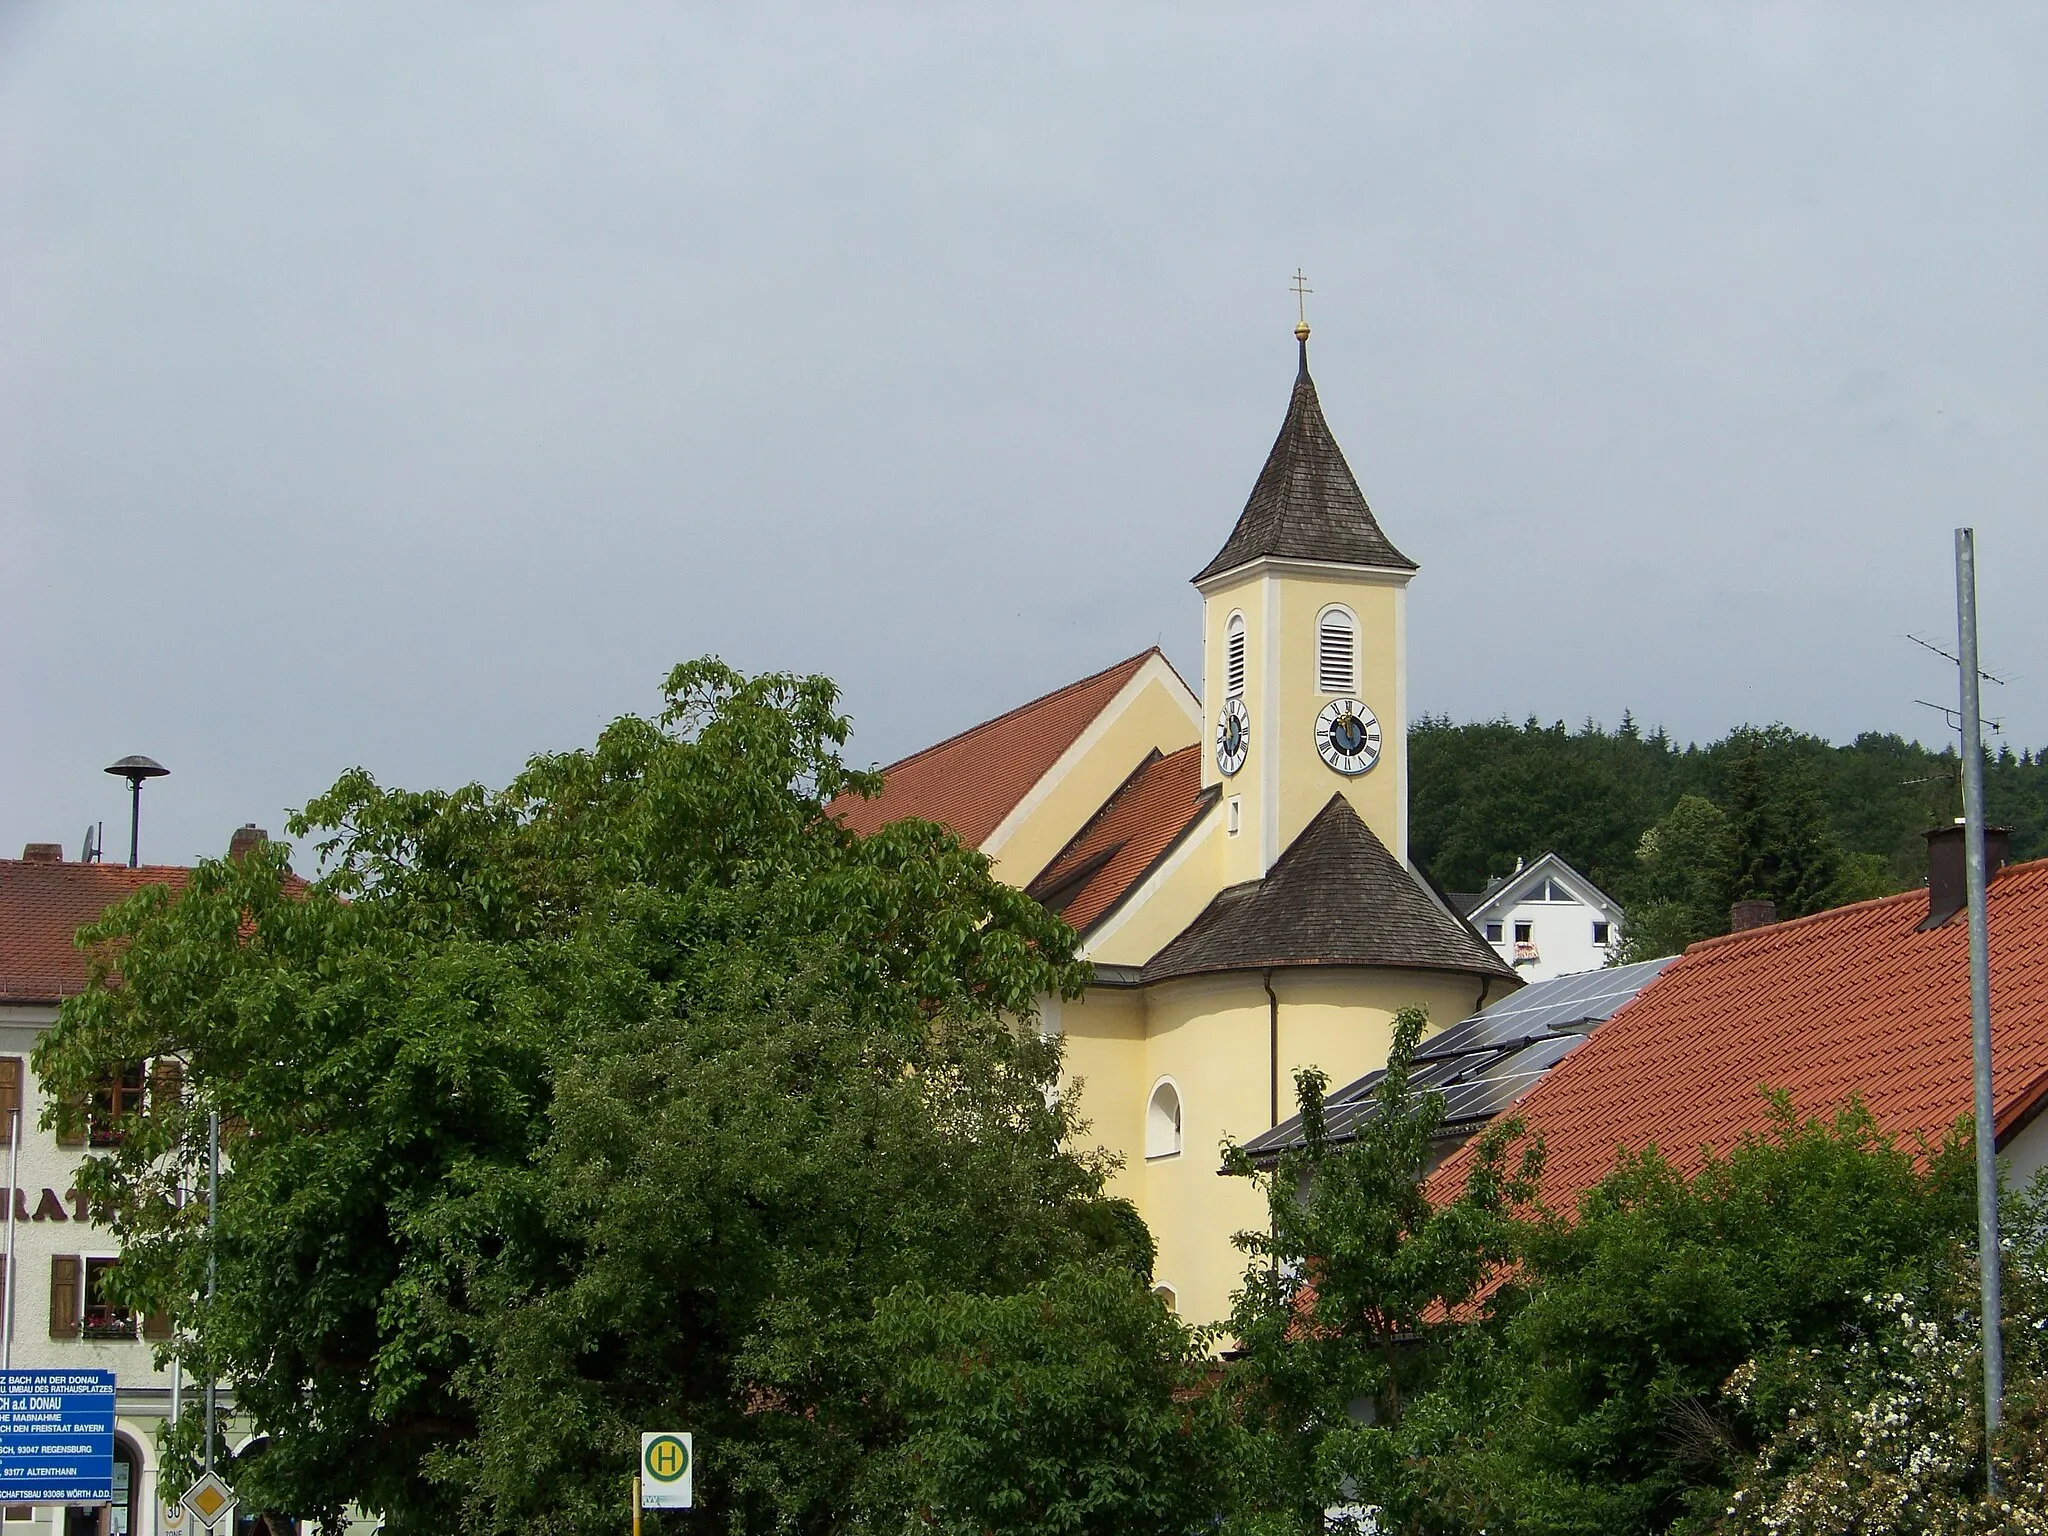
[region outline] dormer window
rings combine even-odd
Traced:
[[[1332,607],[1319,616],[1317,627],[1317,685],[1319,692],[1329,695],[1353,695],[1357,688],[1357,620],[1347,609]]]
[[[1226,697],[1233,698],[1242,696],[1245,687],[1246,671],[1246,627],[1242,614],[1232,614],[1227,625],[1225,670],[1226,676]]]

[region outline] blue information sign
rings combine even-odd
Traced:
[[[0,1375],[0,1504],[92,1504],[112,1501],[116,1375],[109,1371],[59,1370],[55,1371],[16,1371]]]

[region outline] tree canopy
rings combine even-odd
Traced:
[[[1447,888],[1476,891],[1524,861],[1554,851],[1614,896],[1628,911],[1631,956],[1672,953],[1697,939],[1726,931],[1730,903],[1746,897],[1770,898],[1785,917],[1911,888],[1924,880],[1926,856],[1921,833],[1960,814],[1959,759],[1892,735],[1867,733],[1840,747],[1780,725],[1738,728],[1712,744],[1679,746],[1660,731],[1645,734],[1626,715],[1620,728],[1500,721],[1463,724],[1425,716],[1411,732],[1412,846],[1417,861]],[[1986,796],[1991,821],[2012,826],[2014,859],[2048,856],[2048,759],[2006,748],[1986,758]]]
[[[145,891],[98,925],[95,979],[39,1045],[35,1065],[68,1114],[124,1062],[181,1060],[184,1092],[159,1095],[80,1176],[124,1245],[119,1282],[135,1303],[172,1312],[187,1373],[217,1372],[265,1440],[235,1473],[251,1504],[326,1518],[356,1502],[397,1532],[616,1531],[642,1428],[696,1430],[700,1497],[729,1529],[824,1530],[856,1503],[865,1464],[909,1435],[914,1409],[889,1384],[912,1369],[918,1332],[882,1304],[900,1291],[938,1300],[933,1339],[979,1324],[968,1298],[1019,1296],[1059,1275],[1087,1316],[1163,1351],[1147,1413],[1167,1400],[1183,1347],[1143,1286],[1150,1241],[1132,1213],[1102,1198],[1103,1169],[1065,1150],[1071,1110],[1055,1093],[1058,1048],[1029,1026],[1038,1000],[1085,984],[1070,932],[936,825],[908,822],[856,839],[822,813],[830,797],[874,783],[840,762],[846,727],[822,678],[745,677],[709,660],[676,669],[660,717],[619,719],[588,749],[537,758],[504,790],[395,791],[353,771],[293,819],[292,834],[316,839],[326,873],[307,891],[289,885],[282,846],[199,866],[180,899]],[[208,1110],[228,1127],[218,1214],[219,1299],[206,1305],[199,1172]]]

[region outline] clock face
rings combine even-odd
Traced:
[[[1315,728],[1317,750],[1329,768],[1348,776],[1362,775],[1375,767],[1381,753],[1382,731],[1376,716],[1364,703],[1354,698],[1341,698],[1329,702],[1318,715]]]
[[[1224,704],[1216,731],[1216,751],[1218,768],[1226,777],[1240,770],[1246,760],[1249,740],[1249,718],[1243,700],[1233,698]]]

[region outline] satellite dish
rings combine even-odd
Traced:
[[[96,831],[93,825],[89,824],[84,833],[80,863],[98,863],[100,852],[96,839]]]

